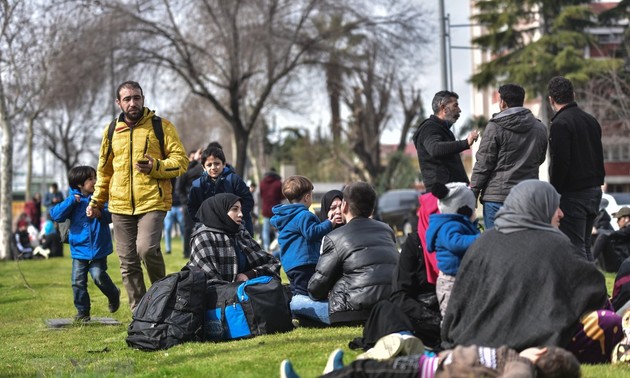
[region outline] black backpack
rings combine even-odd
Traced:
[[[184,342],[202,340],[205,307],[206,277],[202,270],[184,268],[184,270],[169,275],[154,283],[143,297],[134,312],[132,321],[128,328],[128,336],[125,341],[130,347],[147,351],[166,349]]]

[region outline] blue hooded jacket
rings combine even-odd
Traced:
[[[300,266],[312,264],[317,264],[319,258],[322,238],[333,229],[332,221],[328,220],[321,222],[317,216],[308,210],[304,204],[298,203],[293,204],[280,204],[273,207],[272,210],[274,214],[270,220],[271,225],[278,230],[278,242],[280,246],[280,259],[285,272]]]
[[[476,226],[467,216],[459,214],[432,214],[429,218],[429,226],[426,232],[426,236],[427,250],[436,252],[437,266],[439,270],[448,275],[455,276],[465,253],[469,246],[479,237],[480,233]]]
[[[205,170],[200,177],[193,181],[188,197],[188,210],[191,217],[195,222],[199,222],[197,216],[197,212],[204,200],[208,199],[218,193],[231,193],[241,197],[241,210],[243,214],[243,223],[248,232],[253,236],[254,232],[251,214],[254,206],[254,200],[249,188],[245,182],[234,170],[231,165],[226,165],[217,179],[213,181]]]
[[[71,256],[73,259],[86,260],[92,260],[104,258],[113,252],[112,244],[112,240],[109,225],[111,222],[111,215],[108,210],[107,203],[105,203],[104,208],[101,212],[101,217],[91,219],[86,216],[86,209],[93,195],[86,196],[82,195],[79,189],[70,188],[68,197],[50,209],[50,214],[53,221],[60,223],[64,222],[66,219],[70,219],[70,226],[68,236],[68,241],[70,245]],[[80,196],[79,202],[76,201],[75,194]]]

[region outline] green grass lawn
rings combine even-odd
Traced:
[[[347,346],[350,339],[361,336],[362,328],[345,327],[321,329],[300,328],[288,333],[263,336],[245,340],[219,343],[188,343],[160,352],[142,352],[128,348],[125,342],[126,328],[132,318],[124,291],[120,310],[112,316],[107,310],[107,298],[90,282],[89,291],[92,298],[92,317],[111,316],[121,322],[121,326],[86,325],[54,330],[47,328],[44,321],[51,318],[69,318],[75,315],[70,284],[71,262],[67,249],[64,258],[46,260],[20,261],[19,266],[13,261],[0,262],[0,376],[77,377],[110,376],[253,377],[277,377],[280,361],[289,357],[302,377],[315,377],[321,373],[329,352],[341,346],[346,353],[345,362],[352,361],[359,352],[350,350]],[[630,377],[630,365],[616,366],[583,366],[584,377]],[[181,242],[177,238],[173,242],[173,254],[165,256],[168,273],[179,271],[185,262],[181,254]],[[122,289],[118,260],[114,254],[108,258],[110,274],[115,283]],[[607,278],[610,288],[614,277],[608,274]]]

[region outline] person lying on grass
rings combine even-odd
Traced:
[[[388,377],[407,378],[458,377],[496,377],[501,376],[541,378],[550,377],[579,378],[581,374],[580,365],[575,356],[566,350],[558,347],[549,347],[529,348],[519,352],[506,346],[495,348],[472,345],[468,346],[458,346],[453,349],[445,350],[436,355],[430,352],[424,353],[421,341],[413,336],[396,333],[381,338],[372,349],[360,356],[353,363],[343,366],[343,352],[340,348],[331,353],[323,373],[323,377]],[[289,360],[283,360],[280,366],[280,378],[295,378],[299,377]]]

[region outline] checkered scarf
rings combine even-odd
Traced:
[[[234,243],[238,243],[238,245],[245,255],[252,272],[244,272],[249,276],[270,276],[279,278],[280,262],[270,254],[264,251],[245,229],[241,227],[238,234],[231,236],[219,230],[202,225],[201,224],[193,233],[191,240],[191,257],[188,265],[201,268],[206,274],[209,280],[214,280],[234,282],[238,273],[236,252]]]

